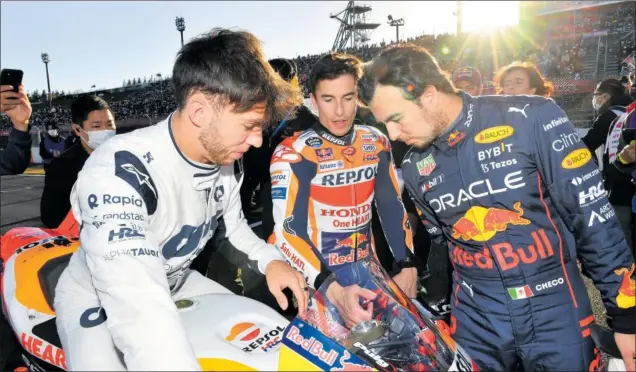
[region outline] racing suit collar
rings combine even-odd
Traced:
[[[180,149],[175,140],[172,125],[172,119],[173,111],[168,118],[167,123],[169,135],[174,148],[181,158],[192,168],[193,174],[192,185],[195,190],[201,190],[208,189],[213,186],[219,175],[220,166],[216,165],[210,165],[196,162],[188,158]]]
[[[450,148],[455,148],[458,143],[468,134],[473,118],[475,105],[471,96],[461,91],[458,93],[463,102],[462,109],[451,125],[449,125],[446,129],[432,144],[439,149],[444,150]]]
[[[338,145],[343,146],[347,146],[352,144],[354,140],[355,136],[354,125],[352,125],[348,133],[342,136],[336,136],[326,129],[320,122],[316,122],[312,127],[313,130],[324,139],[329,142]]]

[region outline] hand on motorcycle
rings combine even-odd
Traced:
[[[417,268],[403,268],[400,273],[393,277],[393,279],[396,283],[409,298],[415,298],[417,294]]]
[[[621,353],[624,363],[625,363],[626,371],[636,371],[636,344],[635,335],[631,334],[624,334],[616,332],[614,335],[616,344]]]
[[[305,316],[308,303],[308,293],[305,289],[307,285],[302,274],[293,268],[284,261],[276,260],[269,263],[266,268],[265,272],[268,288],[277,301],[280,307],[285,311],[289,306],[287,298],[282,290],[286,288],[290,289],[295,297],[298,305],[298,312],[301,317]]]
[[[363,321],[372,320],[373,310],[373,302],[369,301],[376,299],[376,294],[367,289],[364,289],[357,285],[353,285],[345,287],[340,286],[337,282],[333,282],[328,288],[326,292],[327,297],[338,309],[346,324],[349,328]],[[369,300],[365,310],[360,304],[360,297],[364,300]]]

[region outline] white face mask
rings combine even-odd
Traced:
[[[115,136],[116,132],[117,131],[113,130],[87,131],[80,129],[88,135],[88,139],[87,144],[90,148],[94,150],[108,139]]]
[[[592,102],[592,103],[594,110],[598,111],[603,105],[603,103],[599,103],[598,97],[601,97],[599,96],[594,96]]]
[[[55,137],[58,135],[58,131],[56,130],[52,130],[54,129],[50,130],[47,131],[50,136]]]

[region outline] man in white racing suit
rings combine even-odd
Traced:
[[[261,146],[261,124],[278,120],[302,101],[299,91],[281,79],[263,58],[259,41],[250,33],[216,30],[186,44],[178,54],[172,76],[178,108],[169,118],[156,125],[112,138],[97,149],[86,163],[73,188],[71,200],[73,214],[81,224],[80,249],[74,253],[56,288],[55,304],[58,330],[69,370],[200,370],[199,365],[174,303],[178,299],[209,293],[232,293],[216,283],[189,269],[190,264],[214,233],[219,216],[223,216],[230,242],[249,257],[266,276],[269,288],[283,310],[289,305],[281,289],[290,288],[298,301],[300,314],[306,310],[305,278],[286,263],[276,248],[265,243],[252,232],[242,214],[239,193],[242,175],[233,164],[252,146]]]

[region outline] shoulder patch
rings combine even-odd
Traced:
[[[128,151],[119,151],[114,154],[115,166],[115,175],[120,178],[133,187],[137,191],[144,201],[148,214],[151,215],[157,210],[158,191],[145,166],[135,155]]]

